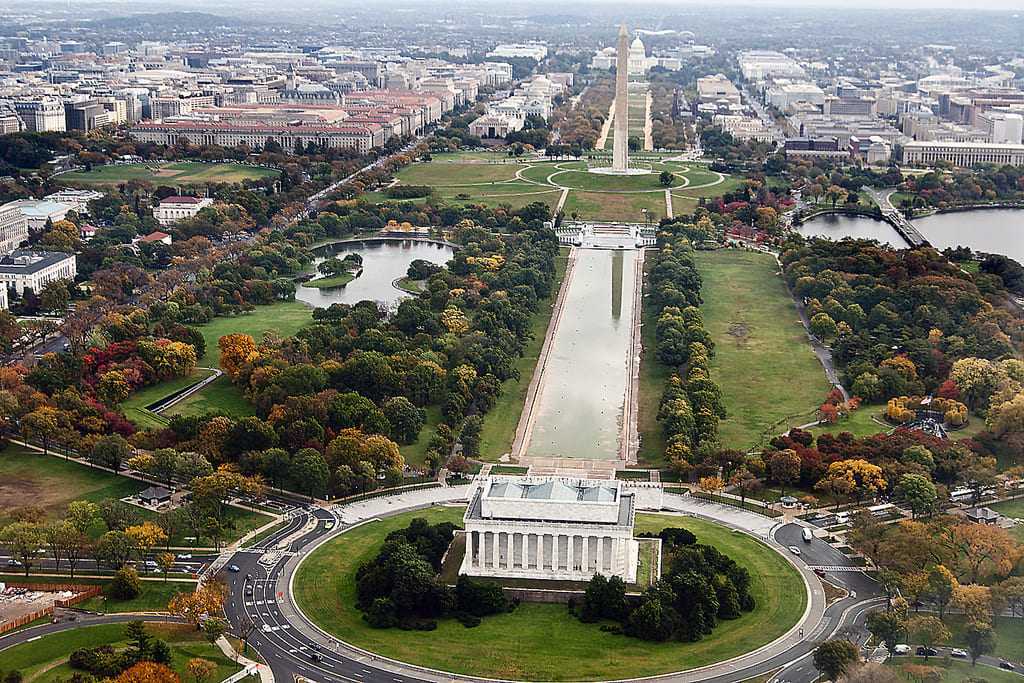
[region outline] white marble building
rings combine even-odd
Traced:
[[[598,573],[618,576],[628,583],[636,582],[638,562],[638,543],[633,537],[636,503],[635,494],[625,490],[622,482],[611,480],[593,480],[546,477],[488,477],[477,484],[464,517],[466,548],[460,572],[472,576],[585,581]]]

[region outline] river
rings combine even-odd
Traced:
[[[635,299],[635,280],[636,250],[576,249],[576,260],[542,376],[525,452],[527,456],[612,460],[618,457],[629,374],[629,361]]]
[[[331,243],[315,250],[314,266],[331,257],[341,258],[350,253],[360,254],[363,260],[363,270],[361,275],[344,286],[326,289],[297,286],[296,298],[317,308],[325,308],[335,303],[353,304],[363,300],[378,301],[390,307],[408,294],[394,287],[392,283],[398,278],[405,276],[409,265],[412,261],[420,258],[443,266],[453,256],[453,249],[446,245],[425,240],[399,239],[391,240],[371,239],[355,242]]]
[[[941,213],[913,219],[913,224],[932,245],[941,250],[948,247],[965,246],[977,251],[1003,254],[1024,264],[1024,209],[978,209],[967,211]],[[885,222],[867,217],[840,215],[822,215],[809,220],[798,229],[802,235],[827,237],[837,240],[847,237],[862,239],[873,239],[904,249],[906,244],[892,226]]]

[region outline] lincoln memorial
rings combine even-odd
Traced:
[[[627,584],[636,582],[639,543],[633,538],[635,511],[635,494],[623,491],[622,481],[548,477],[496,477],[481,480],[473,493],[464,518],[466,549],[460,572],[471,576],[586,581],[596,574],[620,576]]]

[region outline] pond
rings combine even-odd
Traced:
[[[941,213],[913,219],[913,224],[932,245],[941,250],[948,247],[965,246],[977,251],[1003,254],[1024,264],[1024,209],[978,209],[968,211]],[[837,240],[847,237],[859,239],[873,239],[904,249],[906,244],[892,226],[885,222],[868,217],[827,214],[812,218],[797,229],[804,236],[826,237]]]
[[[966,246],[976,251],[1005,255],[1024,264],[1024,209],[981,209],[961,212],[942,213],[915,219],[914,226],[938,249]]]
[[[629,372],[629,359],[635,299],[635,278],[636,250],[576,249],[576,260],[542,376],[525,454],[534,457],[556,457],[612,460],[618,457]]]
[[[868,217],[837,214],[823,214],[810,219],[796,229],[806,237],[823,237],[838,241],[846,237],[857,239],[871,239],[900,248],[906,248],[906,243],[895,229],[886,222]]]
[[[363,270],[361,275],[344,286],[332,288],[297,287],[296,298],[317,308],[325,308],[335,303],[353,304],[365,300],[374,300],[390,307],[409,294],[396,288],[392,283],[397,279],[405,276],[412,260],[421,259],[444,266],[455,253],[449,246],[434,241],[407,239],[370,239],[357,241],[331,243],[315,250],[314,267],[324,260],[334,257],[341,258],[350,253],[359,254],[363,260]]]

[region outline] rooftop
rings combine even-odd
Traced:
[[[74,259],[75,255],[62,252],[37,251],[25,249],[17,249],[7,256],[0,260],[0,273],[9,274],[32,274],[52,265],[59,263],[67,259]]]

